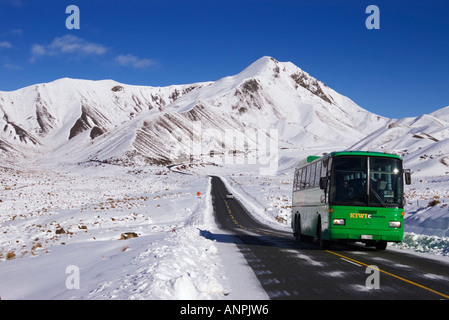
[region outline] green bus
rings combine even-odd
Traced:
[[[330,243],[334,241],[363,242],[368,246],[374,246],[379,250],[385,250],[388,242],[401,242],[403,238],[404,211],[403,207],[404,197],[404,177],[406,185],[411,183],[410,170],[404,170],[401,158],[397,155],[378,152],[352,151],[332,152],[322,157],[311,156],[297,166],[294,175],[292,199],[292,210],[291,225],[295,238],[299,240],[310,239],[317,239],[320,248],[328,248]]]

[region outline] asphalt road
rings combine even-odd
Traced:
[[[221,232],[213,234],[204,230],[203,235],[216,240],[236,244],[271,299],[382,299],[386,300],[435,299],[449,299],[449,263],[414,254],[410,254],[391,250],[380,251],[360,245],[335,244],[328,250],[321,250],[314,242],[299,242],[294,239],[292,233],[275,230],[258,222],[236,199],[226,199],[227,189],[219,177],[212,177],[212,195],[215,218]]]

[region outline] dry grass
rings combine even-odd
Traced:
[[[125,240],[138,237],[138,235],[136,233],[132,232],[128,232],[126,233],[122,233],[119,239],[120,240]]]
[[[6,255],[6,259],[9,260],[11,260],[15,258],[16,257],[16,253],[15,255],[14,251],[9,251]]]

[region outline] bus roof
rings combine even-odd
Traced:
[[[388,157],[401,159],[400,158],[399,156],[395,154],[379,152],[361,151],[340,151],[338,152],[333,152],[329,155],[335,156],[354,155],[365,156],[369,156]]]
[[[333,156],[372,156],[385,157],[401,159],[400,156],[394,154],[388,153],[379,152],[363,151],[337,151],[329,154],[327,154],[323,156],[309,156],[304,160],[300,161],[297,167],[301,167],[305,165],[318,159]]]

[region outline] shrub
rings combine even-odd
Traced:
[[[128,232],[126,233],[122,233],[119,240],[124,240],[138,237],[138,235],[136,233],[132,232]]]
[[[439,200],[435,199],[431,201],[430,201],[428,205],[428,207],[433,207],[438,204],[441,203]]]

